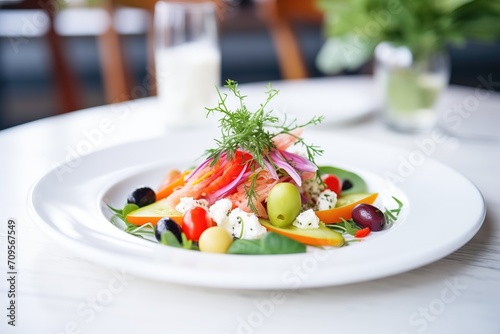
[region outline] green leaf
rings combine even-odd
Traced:
[[[127,226],[125,222],[123,220],[119,215],[115,214],[110,218],[110,222],[117,227],[121,229],[125,229]]]
[[[250,240],[244,239],[238,239],[233,242],[228,250],[228,254],[264,255],[277,254],[285,254],[304,253],[306,250],[306,246],[299,242],[273,232],[268,232],[263,238]]]
[[[255,255],[259,255],[266,254],[262,248],[260,239],[251,240],[243,239],[238,239],[233,241],[227,252],[229,254],[238,254]]]
[[[161,234],[161,238],[160,242],[161,244],[179,248],[183,248],[181,244],[176,237],[172,232],[167,230]]]
[[[185,249],[193,249],[193,241],[188,239],[187,238],[185,234],[186,233],[182,233],[181,235],[182,243],[182,247]]]
[[[400,200],[393,196],[392,197],[397,204],[399,206],[395,209],[390,209],[390,210],[386,208],[384,211],[384,215],[386,220],[386,224],[389,225],[395,222],[399,216],[399,215],[404,204]]]
[[[126,220],[122,220],[127,224],[127,229],[126,227],[125,232],[138,236],[140,235],[138,234],[148,234],[150,235],[154,234],[154,227],[151,223],[147,223],[143,225],[139,226],[128,223]]]
[[[351,171],[332,166],[323,165],[318,167],[317,173],[321,176],[327,174],[334,174],[342,180],[349,180],[353,186],[349,189],[343,190],[341,195],[343,196],[348,194],[363,193],[368,193],[368,188],[363,178],[357,174]]]
[[[304,253],[306,250],[306,246],[299,242],[279,234],[273,232],[269,232],[262,238],[261,242],[266,254],[285,254]]]
[[[116,214],[122,215],[120,214],[122,214],[122,210],[111,207],[109,204],[106,204],[109,209]]]
[[[140,207],[138,205],[134,204],[126,204],[122,210],[122,216],[125,217],[131,212],[136,210]]]
[[[336,223],[344,227],[347,233],[354,236],[355,235],[357,231],[361,229],[361,227],[356,224],[352,219],[350,220],[346,220],[342,218],[341,217],[342,221],[341,223]]]

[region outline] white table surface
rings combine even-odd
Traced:
[[[0,151],[2,158],[0,166],[1,272],[0,308],[2,333],[244,333],[475,333],[500,333],[500,179],[499,175],[500,155],[500,96],[490,91],[450,86],[441,108],[462,116],[447,121],[447,125],[465,137],[449,137],[444,143],[438,144],[429,156],[454,168],[471,180],[482,191],[487,207],[487,215],[482,227],[472,240],[452,254],[439,261],[409,272],[373,281],[342,286],[302,290],[274,291],[241,291],[194,287],[151,281],[96,265],[62,247],[44,234],[27,213],[28,192],[35,181],[45,173],[71,156],[71,150],[85,139],[85,131],[99,128],[103,121],[111,123],[111,128],[92,149],[97,150],[135,140],[158,137],[168,131],[156,109],[156,98],[148,98],[113,106],[104,106],[40,120],[0,132]],[[376,112],[351,122],[325,125],[316,131],[329,131],[348,136],[356,136],[410,150],[419,150],[419,144],[430,136],[401,134],[387,129]],[[7,326],[7,282],[6,227],[9,217],[17,221],[18,239],[17,267],[18,271],[16,327]],[[370,84],[370,77],[353,78],[314,79],[300,84],[339,87],[348,85],[354,89],[365,90]],[[276,83],[276,87],[286,94],[288,84]],[[250,92],[261,85],[240,85]],[[342,97],[336,97],[335,103],[342,105]],[[462,114],[452,111],[462,106]],[[101,303],[105,295],[112,298]],[[312,98],[311,111],[315,108]]]

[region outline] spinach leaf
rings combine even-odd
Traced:
[[[176,237],[172,232],[167,230],[168,231],[164,231],[161,235],[161,239],[160,242],[161,244],[179,248],[181,248],[183,247]]]
[[[251,240],[243,239],[235,239],[227,251],[228,254],[239,254],[256,255],[265,254],[262,248],[260,239]]]
[[[244,239],[238,239],[234,241],[228,250],[228,254],[264,255],[275,254],[283,254],[304,253],[306,250],[306,246],[299,242],[273,232],[269,232],[261,239],[248,240]]]
[[[299,242],[284,236],[276,233],[270,232],[265,235],[261,240],[262,246],[265,250],[265,254],[283,254],[304,253],[306,250],[306,246]]]

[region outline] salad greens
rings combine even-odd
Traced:
[[[179,242],[175,236],[172,232],[167,230],[168,231],[164,231],[161,235],[160,243],[164,245],[170,246],[178,248],[181,248],[193,250],[200,250],[197,246],[192,240],[188,240],[185,234],[183,233],[181,234],[182,238],[182,242]]]
[[[207,115],[219,113],[220,139],[215,139],[216,147],[206,151],[207,158],[192,169],[183,171],[175,169],[168,170],[157,191],[143,186],[133,191],[127,198],[127,204],[120,210],[107,205],[113,214],[110,220],[116,226],[133,235],[173,247],[217,253],[242,254],[283,254],[304,253],[309,246],[326,247],[342,247],[345,243],[345,236],[352,236],[351,240],[358,240],[395,222],[404,204],[393,196],[398,208],[381,210],[372,205],[377,199],[378,193],[369,193],[367,185],[363,178],[353,172],[330,166],[317,166],[315,158],[323,154],[323,150],[304,141],[301,134],[303,126],[319,124],[324,117],[315,117],[303,123],[283,117],[279,118],[265,110],[269,102],[278,92],[270,84],[267,88],[267,100],[254,112],[250,112],[244,102],[245,96],[241,94],[236,81],[227,80],[225,87],[239,100],[239,107],[231,111],[226,104],[228,95],[217,90],[219,101],[215,108],[206,108]],[[304,154],[291,153],[287,148],[297,144],[302,145],[305,150]],[[360,214],[362,209],[376,214]]]
[[[244,239],[238,239],[233,242],[228,251],[228,254],[264,255],[269,254],[284,254],[303,253],[307,250],[304,244],[273,232],[268,232],[263,238],[250,240]]]
[[[386,220],[386,224],[389,225],[397,221],[397,219],[400,213],[403,206],[403,203],[395,197],[393,195],[392,197],[396,202],[398,206],[396,209],[392,209],[390,210],[386,208],[384,212],[384,215]]]
[[[142,238],[144,233],[144,235],[154,235],[154,226],[150,223],[145,224],[141,226],[138,226],[130,223],[125,217],[131,212],[136,210],[140,207],[135,204],[127,204],[120,210],[107,205],[108,207],[114,214],[110,219],[110,220],[115,226],[120,227],[119,225],[125,224],[125,228],[124,231],[128,233]]]

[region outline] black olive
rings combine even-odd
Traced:
[[[182,242],[182,230],[180,226],[173,220],[171,218],[165,217],[160,219],[157,223],[155,227],[155,236],[158,241],[161,241],[161,236],[163,232],[167,231],[171,231],[181,244]]]
[[[374,206],[369,204],[359,204],[353,208],[352,213],[352,218],[355,223],[363,227],[363,228],[367,227],[371,229],[371,231],[378,231],[382,230],[386,222],[384,214],[381,210]]]
[[[140,187],[135,190],[129,195],[127,199],[127,203],[131,204],[135,204],[141,207],[154,203],[156,200],[156,195],[154,191],[150,188],[148,187]]]
[[[347,179],[344,179],[342,183],[342,191],[347,190],[353,187],[353,185],[351,181]]]

